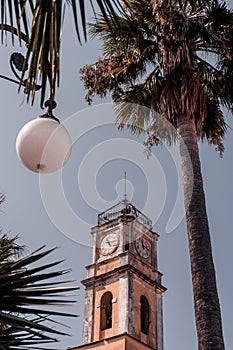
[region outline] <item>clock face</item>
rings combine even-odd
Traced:
[[[117,249],[119,242],[118,235],[115,233],[111,233],[103,237],[102,241],[101,239],[100,247],[101,253],[104,255],[108,255],[112,253]]]
[[[136,239],[136,248],[139,254],[145,259],[149,257],[151,252],[151,245],[149,241],[142,236],[141,236]]]

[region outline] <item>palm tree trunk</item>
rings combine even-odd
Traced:
[[[197,139],[194,121],[186,116],[180,116],[177,121],[177,125],[181,139],[180,146],[180,151],[185,205],[190,257],[192,277],[193,290],[196,324],[199,350],[224,350],[224,343],[222,329],[221,313],[220,308],[217,289],[215,271],[213,260],[205,199]]]

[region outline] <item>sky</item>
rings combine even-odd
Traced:
[[[77,303],[71,311],[81,317],[69,321],[71,337],[62,337],[57,349],[81,344],[84,291],[80,281],[85,278],[85,266],[91,263],[91,246],[90,227],[97,225],[97,215],[122,199],[124,194],[124,172],[127,171],[127,197],[141,211],[153,220],[154,230],[160,235],[158,247],[159,269],[163,274],[163,283],[168,289],[164,295],[164,350],[184,349],[195,350],[197,346],[193,308],[191,279],[186,228],[183,210],[178,151],[176,147],[169,149],[165,146],[155,148],[149,160],[145,156],[143,137],[137,138],[125,131],[120,133],[115,126],[112,105],[109,98],[104,100],[96,99],[92,107],[87,106],[84,99],[85,93],[79,78],[79,69],[85,64],[94,62],[101,54],[99,43],[95,41],[79,46],[73,31],[72,19],[67,9],[63,36],[61,66],[61,83],[56,97],[57,107],[54,113],[66,126],[72,137],[72,153],[66,165],[60,172],[40,176],[27,170],[18,160],[15,149],[15,141],[18,133],[24,124],[43,113],[37,99],[33,107],[27,104],[22,91],[18,95],[17,86],[0,79],[0,104],[1,108],[0,149],[1,170],[0,177],[0,190],[6,194],[6,200],[1,213],[1,228],[11,236],[19,234],[19,243],[26,245],[29,251],[45,244],[47,248],[59,247],[49,259],[53,260],[66,259],[62,267],[72,269],[70,276],[80,288],[77,298]],[[233,139],[232,131],[233,123],[230,116],[226,115],[226,120],[230,127],[224,141],[225,147],[224,155],[221,160],[213,147],[200,143],[200,153],[213,250],[222,315],[226,350],[233,347],[232,323],[233,319],[232,287],[233,241],[232,216],[233,212],[232,157]],[[9,66],[9,55],[15,51],[24,53],[24,47],[12,47],[9,37],[7,46],[0,46],[0,74],[12,76]]]

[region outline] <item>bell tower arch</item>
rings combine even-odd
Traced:
[[[152,222],[132,204],[124,200],[106,211],[98,215],[98,225],[91,229],[92,239],[92,263],[86,267],[87,275],[82,282],[85,287],[85,302],[83,336],[83,341],[82,345],[70,349],[76,350],[80,349],[117,350],[163,350],[163,324],[162,297],[166,289],[162,284],[162,274],[158,271],[157,260],[157,248],[158,234],[152,231]]]

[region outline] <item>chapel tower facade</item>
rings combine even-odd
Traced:
[[[125,200],[106,211],[98,215],[98,225],[91,230],[93,240],[92,263],[86,267],[87,272],[86,279],[82,282],[85,287],[85,304],[83,334],[83,344],[71,349],[75,350],[81,349],[108,350],[163,350],[163,324],[162,295],[166,289],[162,284],[162,274],[158,271],[157,260],[157,246],[158,234],[152,231],[152,222],[129,202]]]

